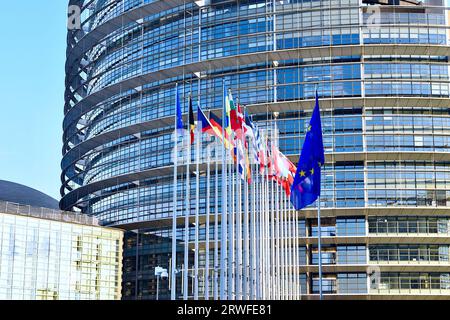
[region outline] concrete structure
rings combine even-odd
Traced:
[[[247,0],[83,1],[71,0],[69,4],[82,6],[83,18],[82,30],[70,31],[68,37],[61,199],[60,205],[65,211],[74,209],[129,230],[125,241],[123,299],[155,299],[156,293],[155,266],[169,267],[171,247],[172,184],[171,135],[173,127],[175,84],[179,83],[187,112],[187,95],[216,112],[222,107],[222,80],[231,88],[262,128],[272,122],[272,112],[279,111],[280,149],[296,161],[311,113],[316,84],[320,95],[327,161],[323,176],[322,213],[324,217],[324,287],[327,298],[449,298],[450,189],[449,118],[449,48],[448,11],[443,0],[407,1],[322,0]],[[301,223],[302,287],[306,298],[318,298],[316,210],[308,209]],[[168,283],[162,282],[159,298],[169,298]],[[180,182],[179,191],[184,193],[184,184]]]

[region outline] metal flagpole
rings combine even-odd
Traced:
[[[258,263],[259,273],[258,277],[259,281],[259,300],[264,299],[263,293],[264,289],[264,249],[265,247],[263,233],[264,235],[264,218],[265,220],[264,213],[265,207],[263,197],[264,197],[263,192],[264,175],[261,175],[258,188],[259,188],[259,210],[260,214],[258,216],[259,221],[258,225],[259,231],[259,237],[258,241],[259,251],[259,258]]]
[[[271,202],[270,219],[270,239],[271,239],[270,243],[271,275],[271,280],[270,299],[275,299],[276,279],[276,267],[275,250],[276,252],[275,243],[275,217],[276,213],[275,213],[278,209],[278,204],[275,203],[275,195],[274,197],[275,189],[275,184],[272,178],[270,184],[270,198]]]
[[[184,251],[184,257],[183,280],[183,300],[188,300],[188,290],[189,256],[189,227],[190,205],[190,169],[191,151],[190,142],[187,138],[187,143],[186,170],[186,183],[185,212],[185,220]],[[184,3],[184,7],[183,14],[184,12],[183,26],[184,24],[183,33],[183,64],[186,60],[186,20],[186,3]],[[185,83],[183,86],[183,101],[185,101]],[[183,80],[185,80],[185,74],[183,71]],[[189,125],[189,113],[188,111],[188,127]]]
[[[234,284],[235,270],[234,272],[235,256],[235,182],[236,184],[235,175],[236,177],[235,171],[233,167],[233,163],[232,158],[229,165],[229,183],[228,185],[230,189],[229,198],[230,211],[229,215],[230,219],[229,224],[229,244],[228,267],[228,300],[234,300],[234,296],[235,292]]]
[[[288,267],[289,283],[288,281],[289,287],[288,293],[289,295],[289,300],[293,300],[293,277],[292,268],[293,264],[292,257],[292,220],[290,215],[287,209],[287,205],[286,200],[287,198],[285,193],[283,191],[284,202],[283,200],[284,210],[287,218],[288,230]]]
[[[295,291],[295,295],[294,295],[296,300],[300,299],[300,282],[299,277],[300,279],[299,266],[299,254],[298,249],[299,251],[298,239],[299,235],[298,222],[298,216],[296,211],[292,209],[291,205],[289,210],[293,210],[292,211],[294,215],[294,263],[295,263],[294,267]]]
[[[206,227],[205,225],[206,231],[206,237],[205,260],[205,276],[204,280],[205,286],[205,290],[204,294],[205,300],[209,300],[209,295],[210,287],[209,278],[210,254],[209,256],[210,250],[210,157],[211,153],[209,151],[206,156],[207,160],[207,164],[206,187]],[[210,151],[210,149],[207,150]]]
[[[281,284],[280,285],[281,295],[281,299],[284,300],[286,299],[285,275],[285,256],[286,246],[284,228],[285,220],[284,222],[283,200],[283,196],[281,193],[281,199],[280,203],[281,209],[279,214],[280,224],[280,271],[279,275]],[[277,192],[281,192],[278,188]]]
[[[321,227],[320,206],[320,197],[319,195],[316,201],[317,201],[317,205],[318,211],[317,209],[318,215],[317,214],[318,226],[318,248],[319,268],[319,292],[320,300],[323,300],[322,279],[322,264],[321,235]],[[318,85],[316,83],[315,87],[315,91],[317,95],[318,88]]]
[[[299,240],[298,238],[300,235],[298,231],[298,216],[296,211],[292,210],[293,214],[294,212],[295,234],[294,240],[295,242],[295,280],[296,278],[295,293],[296,299],[301,299],[300,275],[300,267],[299,269],[300,262],[300,258],[298,250],[299,248]]]
[[[248,188],[249,190],[248,179],[251,177],[248,177],[247,167],[251,164],[246,162],[249,161],[250,157],[249,158],[248,153],[250,146],[249,144],[245,155],[246,161],[245,172],[246,178],[244,182],[244,199],[243,203],[244,207],[243,233],[243,255],[242,274],[243,278],[242,285],[242,295],[243,299],[248,300],[248,290],[249,268],[249,255],[250,251],[249,242],[249,232],[248,228],[249,224],[249,195]]]
[[[317,200],[318,216],[318,246],[319,266],[319,290],[320,300],[323,300],[322,281],[322,262],[321,243],[321,226],[320,207],[320,195]]]
[[[286,218],[283,206],[283,199],[282,199],[280,204],[281,208],[280,210],[281,228],[281,233],[282,237],[281,242],[281,253],[282,259],[281,257],[282,263],[281,261],[282,267],[281,265],[282,285],[282,299],[285,300],[287,299],[288,288],[286,279],[287,279],[286,265],[287,249],[287,243],[286,238],[287,240],[286,225]],[[282,194],[280,198],[283,198]]]
[[[284,266],[285,286],[285,296],[287,300],[289,296],[289,251],[288,253],[289,247],[289,243],[288,222],[288,218],[287,214],[285,210],[283,210],[283,216],[284,236],[284,249],[285,247],[284,253],[285,251],[284,260]]]
[[[172,228],[172,257],[171,280],[171,300],[176,300],[176,272],[177,258],[176,245],[177,237],[176,233],[177,225],[177,203],[178,199],[177,194],[177,181],[178,151],[178,134],[177,130],[178,116],[178,111],[177,113],[179,95],[178,94],[178,84],[176,84],[176,101],[175,120],[174,143],[174,167],[173,190],[173,205]]]
[[[260,209],[260,213],[259,217],[260,221],[259,226],[259,236],[260,258],[259,262],[260,274],[259,276],[260,280],[260,299],[264,300],[265,298],[266,271],[265,268],[265,250],[266,246],[265,239],[265,218],[266,210],[265,187],[265,181],[264,176],[266,173],[266,169],[264,167],[259,188]],[[264,141],[266,144],[266,136],[264,131]]]
[[[262,252],[263,248],[263,239],[262,235],[263,229],[263,215],[264,209],[262,199],[262,193],[263,171],[258,175],[257,194],[257,198],[258,202],[257,209],[257,225],[256,223],[257,229],[257,277],[256,276],[257,282],[257,300],[262,300],[263,298],[262,294],[263,286],[262,265],[263,256]]]
[[[260,213],[258,217],[259,221],[258,225],[259,231],[259,237],[258,241],[259,251],[259,258],[258,263],[259,273],[258,277],[259,281],[259,300],[264,299],[265,273],[264,274],[265,268],[265,257],[264,253],[265,245],[264,241],[265,223],[265,211],[264,188],[264,177],[265,176],[261,175],[261,179],[258,186],[259,190],[259,211]],[[263,173],[263,175],[265,171],[265,167]]]
[[[250,245],[249,274],[249,299],[254,301],[255,297],[255,268],[256,270],[255,261],[255,250],[256,246],[255,235],[255,218],[256,214],[255,213],[256,209],[255,190],[255,181],[252,181],[250,188],[251,203],[250,224]],[[255,169],[257,165],[252,165],[255,178],[256,179],[257,172]]]
[[[261,200],[259,176],[260,176],[259,172],[259,168],[256,168],[255,196],[255,257],[256,255],[255,264],[255,280],[256,284],[255,285],[255,297],[257,300],[261,300],[260,287],[260,279],[261,277],[260,268],[261,254],[260,256],[261,238],[260,229],[261,217]]]
[[[270,243],[269,239],[270,227],[270,211],[272,208],[270,207],[269,190],[269,176],[265,180],[265,196],[264,196],[266,204],[265,205],[265,231],[264,235],[265,241],[265,272],[266,276],[265,285],[265,299],[270,299],[270,287],[271,283],[270,266]]]
[[[290,300],[290,277],[289,252],[290,249],[289,244],[289,218],[287,213],[285,209],[285,194],[283,190],[281,197],[282,197],[281,205],[284,218],[285,236],[285,276],[286,280],[285,291],[285,298],[286,300]]]
[[[203,294],[205,299],[209,301],[209,236],[210,202],[210,187],[209,183],[210,173],[210,157],[208,152],[207,155],[207,192],[206,199],[207,203],[206,214],[206,233],[205,231],[206,236],[205,243],[206,241],[205,252],[205,266],[203,276]],[[198,16],[198,53],[202,52],[201,44],[202,34],[202,13],[203,9],[200,6]],[[200,108],[201,90],[201,78],[199,75],[198,80],[198,105]],[[198,120],[198,136],[201,143],[202,139],[202,130],[200,127],[201,125]],[[199,210],[199,196],[197,202],[198,204],[197,209],[197,213]],[[198,289],[198,268],[197,270],[197,291]],[[199,229],[199,224],[198,226],[196,222],[197,233]],[[201,175],[197,168],[197,176]],[[200,187],[197,183],[197,193]],[[194,29],[192,29],[192,34],[194,33]],[[192,19],[192,23],[194,23],[194,19]],[[199,152],[198,158],[200,158],[200,154]],[[196,252],[198,257],[199,253]],[[204,163],[204,160],[201,161]],[[199,58],[200,60],[200,53]]]
[[[282,299],[284,292],[282,291],[281,278],[281,263],[280,256],[283,250],[282,245],[282,239],[280,239],[280,231],[281,223],[280,208],[281,204],[280,197],[280,187],[277,182],[276,187],[276,226],[275,230],[276,246],[277,250],[276,251],[276,281],[275,286],[277,295],[275,299]],[[277,126],[276,121],[277,121],[275,116],[275,133],[276,137],[274,138],[274,142],[278,149],[278,137],[276,134]],[[278,114],[273,114],[276,116]]]
[[[278,183],[274,183],[273,177],[271,180],[272,193],[271,191],[272,207],[270,211],[272,214],[271,232],[272,244],[272,248],[271,252],[272,256],[272,287],[277,295],[275,298],[273,294],[271,299],[280,299],[284,294],[283,286],[277,288],[277,283],[280,276],[279,274],[276,274],[276,267],[277,263],[276,258],[276,251],[281,250],[281,255],[283,258],[283,242],[281,242],[281,246],[277,247],[275,251],[275,241],[276,237],[275,230],[275,218],[278,220],[280,217],[280,205],[279,192],[280,192]],[[274,118],[271,136],[272,160],[273,158],[271,169],[272,167],[272,173],[275,173],[275,161],[276,155],[273,154],[274,146],[278,147],[277,125],[278,111],[273,113]],[[276,101],[276,95],[274,99]],[[275,194],[275,200],[274,197],[274,192]]]
[[[282,216],[284,232],[284,269],[285,289],[284,287],[285,293],[284,291],[285,300],[289,300],[289,233],[288,231],[289,227],[288,216],[285,207],[284,194],[285,196],[284,190],[282,190],[282,199],[283,199],[281,203],[282,209]]]
[[[243,182],[239,170],[239,165],[243,166],[242,167],[244,179],[246,178],[245,165],[245,160],[241,163],[239,163],[239,157],[237,154],[237,164],[236,168],[237,180],[237,190],[238,194],[237,199],[237,206],[236,210],[237,214],[236,221],[236,229],[237,235],[236,239],[237,243],[236,254],[236,300],[242,300],[242,274],[243,276],[242,267],[243,256],[242,243],[242,233],[243,229],[242,210],[242,199],[243,201],[242,189],[245,188],[245,179]],[[241,148],[240,152],[244,152],[244,147],[243,143],[242,136],[240,140]],[[240,154],[244,157],[246,155]]]
[[[244,301],[249,299],[248,293],[249,295],[248,289],[249,289],[248,285],[249,275],[250,247],[249,236],[249,217],[250,219],[249,210],[249,193],[248,186],[249,188],[248,182],[245,182],[244,187],[244,223],[243,238],[244,236],[243,247],[243,279],[242,283],[243,287],[242,294]]]
[[[222,162],[221,199],[221,248],[220,252],[221,256],[220,263],[220,299],[223,300],[227,299],[226,292],[226,284],[227,286],[226,277],[227,243],[227,171],[226,150],[225,145],[226,144],[222,143]],[[223,81],[223,89],[222,94],[224,95],[223,107],[222,134],[223,139],[225,139],[225,94],[224,96],[225,89],[225,84]]]
[[[229,164],[229,186],[230,190],[229,197],[229,204],[231,208],[229,215],[230,219],[229,226],[229,244],[228,267],[228,300],[235,300],[235,285],[234,281],[236,273],[234,269],[235,267],[235,231],[236,225],[235,214],[237,206],[236,199],[236,193],[235,186],[237,182],[236,177],[235,169],[233,167],[233,155],[229,155],[231,160]],[[227,95],[228,103],[230,103],[229,89],[226,93]],[[231,140],[234,141],[234,135],[231,131]],[[232,121],[229,117],[227,121]],[[230,123],[228,125],[232,126]]]
[[[195,240],[194,238],[195,243],[194,262],[194,300],[198,300],[199,292],[199,232],[199,214],[200,200],[199,202],[200,176],[199,168],[200,162],[200,144],[202,136],[201,135],[200,123],[197,120],[197,129],[196,150],[195,154],[196,158],[196,197],[195,220]]]
[[[241,273],[241,262],[242,252],[241,248],[242,240],[242,229],[241,231],[242,223],[242,194],[241,190],[242,188],[241,177],[239,173],[239,157],[238,155],[239,151],[237,151],[236,155],[236,171],[235,169],[236,177],[236,193],[235,198],[236,202],[236,214],[235,218],[236,230],[236,239],[235,246],[236,250],[235,259],[235,293],[236,291],[235,300],[241,300],[241,287],[240,283]]]
[[[290,203],[291,205],[289,196],[287,196],[287,204],[288,208],[287,210],[291,213],[292,217],[293,231],[292,229],[293,237],[292,242],[293,248],[292,248],[293,270],[293,278],[294,282],[293,287],[293,300],[298,300],[297,287],[298,289],[299,274],[297,271],[297,258],[298,254],[297,237],[298,237],[297,230],[298,230],[296,218],[296,212],[291,210]]]
[[[186,200],[185,205],[186,209],[185,214],[185,232],[184,239],[185,243],[184,250],[184,263],[183,284],[183,299],[186,300],[188,299],[188,284],[189,262],[189,228],[190,204],[190,172],[191,150],[191,146],[190,141],[187,141],[186,172]],[[190,122],[190,117],[188,111],[188,125]],[[191,97],[188,98],[191,99]]]
[[[292,222],[292,260],[293,266],[292,264],[293,271],[292,269],[293,277],[293,294],[292,298],[293,300],[297,300],[298,299],[297,294],[297,287],[299,275],[297,272],[297,251],[298,249],[296,245],[297,230],[296,223],[295,212],[292,211],[290,207],[290,203],[289,196],[287,196],[287,211],[291,214]]]
[[[279,187],[277,183],[276,202],[276,226],[275,230],[276,246],[277,250],[276,251],[276,284],[275,288],[276,292],[276,299],[279,300],[281,299],[281,294],[282,294],[281,290],[280,275],[281,270],[280,269],[280,253],[281,249],[280,236],[280,217],[279,202],[280,204],[279,195]]]
[[[284,198],[282,193],[282,204],[281,202],[283,216],[284,218],[285,238],[285,246],[284,244],[285,252],[285,280],[286,278],[285,287],[285,300],[289,300],[289,248],[289,230],[288,232],[289,226],[288,217],[286,211],[285,212]]]
[[[218,231],[219,225],[219,214],[218,210],[219,206],[218,201],[218,181],[219,183],[218,172],[217,138],[215,138],[214,158],[215,162],[215,197],[214,202],[215,206],[214,229],[214,300],[219,300],[219,288],[218,284],[219,278],[219,256],[218,239],[219,229]]]
[[[284,245],[285,249],[285,263],[286,261],[285,274],[286,281],[285,290],[285,299],[289,301],[290,285],[290,280],[289,267],[290,269],[289,260],[289,253],[290,249],[289,244],[289,220],[288,215],[286,209],[286,198],[284,188],[281,188],[281,195],[282,199],[281,203],[282,209],[281,208],[284,219],[285,233],[285,241]]]
[[[290,200],[288,195],[286,196],[287,200],[287,210],[290,215],[291,215],[292,225],[292,257],[292,261],[293,265],[292,265],[293,287],[292,298],[293,300],[297,300],[297,286],[299,274],[297,272],[297,267],[296,259],[297,255],[296,236],[297,238],[296,229],[296,225],[295,212],[292,211],[290,207]]]

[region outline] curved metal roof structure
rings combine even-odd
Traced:
[[[34,207],[40,207],[52,209],[59,209],[59,205],[57,200],[37,190],[27,186],[20,184],[4,180],[0,180],[0,201],[4,201],[33,206]]]

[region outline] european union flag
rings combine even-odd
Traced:
[[[317,90],[316,93],[316,104],[309,125],[297,168],[297,170],[291,190],[291,195],[290,199],[296,210],[299,210],[313,203],[320,196],[321,180],[321,168],[325,161],[323,142],[321,124],[319,102]]]
[[[178,85],[176,85],[176,129],[178,136],[182,136],[184,133],[184,128],[182,114],[180,97]]]

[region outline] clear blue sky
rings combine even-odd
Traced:
[[[66,40],[66,21],[68,0],[27,0],[23,1],[2,1],[0,13],[0,38],[2,42],[0,56],[0,179],[21,183],[39,190],[59,200],[60,172],[64,87],[64,71]]]

